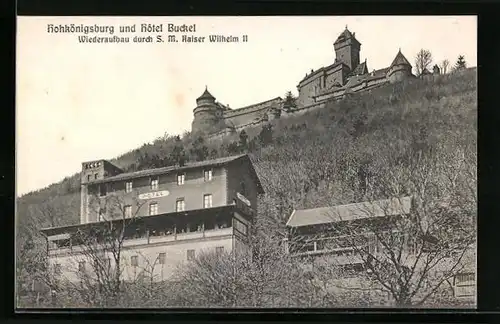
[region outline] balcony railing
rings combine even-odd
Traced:
[[[178,233],[174,233],[167,235],[156,236],[148,235],[144,237],[127,239],[123,240],[123,247],[130,247],[134,246],[173,242],[190,240],[224,236],[233,234],[233,228],[231,227],[216,229],[190,232]],[[74,245],[67,247],[62,247],[53,249],[49,249],[49,255],[55,255],[81,252],[86,249],[80,245]]]

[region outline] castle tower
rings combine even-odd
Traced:
[[[386,75],[390,82],[391,83],[399,82],[411,76],[412,76],[412,66],[402,53],[400,48],[395,58],[389,68]]]
[[[334,43],[334,48],[336,56],[336,60],[345,63],[349,67],[351,71],[357,67],[360,62],[360,49],[361,43],[355,39],[355,33],[353,34],[348,30],[346,25],[345,30],[339,35],[337,39]]]
[[[196,99],[197,107],[193,110],[194,114],[194,119],[192,125],[192,132],[206,132],[212,130],[217,124],[220,118],[222,113],[216,103],[216,99],[210,93],[207,88],[206,88],[202,95]]]

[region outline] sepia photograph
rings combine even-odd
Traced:
[[[195,16],[115,17],[93,16],[53,17],[17,16],[16,107],[15,305],[17,309],[210,308],[328,308],[476,309],[477,296],[477,16]]]

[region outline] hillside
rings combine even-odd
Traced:
[[[309,112],[302,116],[276,120],[262,129],[248,129],[246,138],[236,134],[226,138],[221,142],[206,142],[187,133],[180,137],[166,136],[115,158],[112,162],[128,171],[164,166],[174,163],[178,150],[184,150],[187,160],[198,160],[231,155],[243,152],[251,153],[266,191],[262,206],[276,206],[273,211],[280,220],[284,220],[292,208],[310,207],[338,202],[346,203],[359,199],[359,179],[375,170],[390,157],[390,164],[407,159],[415,154],[443,148],[451,148],[476,142],[477,117],[477,70],[473,68],[456,74],[439,76],[426,80],[416,79],[354,95],[341,101],[328,103],[325,109]],[[22,220],[35,219],[41,227],[75,224],[79,219],[79,175],[76,174],[46,188],[25,195],[17,200],[18,215]],[[340,183],[351,183],[349,191],[344,187],[338,188]]]

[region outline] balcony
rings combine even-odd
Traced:
[[[175,244],[175,242],[187,241],[192,240],[210,238],[225,236],[233,234],[233,227],[227,227],[225,228],[213,229],[209,230],[189,232],[179,233],[174,233],[166,235],[160,235],[156,236],[152,235],[148,235],[144,237],[133,238],[124,240],[123,247],[130,247],[164,243],[169,244]],[[61,255],[82,252],[84,247],[76,245],[72,246],[49,249],[49,256]]]

